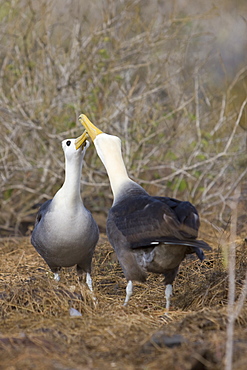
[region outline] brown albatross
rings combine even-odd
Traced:
[[[148,272],[163,274],[165,278],[165,286],[166,307],[168,311],[170,304],[170,297],[172,293],[172,284],[178,272],[180,264],[187,254],[195,253],[201,261],[205,258],[202,249],[211,250],[207,243],[201,240],[196,240],[200,223],[198,213],[195,207],[189,202],[166,197],[151,196],[139,185],[129,178],[123,160],[121,152],[121,142],[119,138],[102,132],[90,122],[85,115],[81,115],[79,119],[94,143],[97,153],[104,165],[108,174],[114,198],[112,207],[109,211],[106,230],[108,238],[115,251],[127,281],[126,294],[124,305],[127,305],[133,290],[133,281],[145,282]],[[77,138],[76,145],[80,145],[80,138]]]
[[[77,266],[78,277],[86,272],[86,283],[92,292],[91,265],[93,255],[99,236],[98,227],[90,212],[86,209],[83,203],[80,192],[80,182],[83,160],[89,143],[86,139],[87,135],[85,132],[81,137],[81,145],[76,148],[75,143],[76,139],[69,139],[62,141],[62,146],[65,158],[65,179],[62,186],[51,200],[46,201],[40,208],[37,215],[35,225],[31,237],[31,242],[37,251],[44,259],[54,274],[54,279],[59,281],[60,279],[58,271],[63,267]]]

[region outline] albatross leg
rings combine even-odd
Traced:
[[[126,295],[124,305],[125,306],[127,305],[130,298],[133,292],[133,284],[131,280],[129,280],[126,287]]]
[[[92,295],[92,298],[94,302],[94,304],[97,304],[98,302],[96,297],[95,296],[93,291],[92,280],[90,273],[87,272],[86,275],[86,283]]]
[[[168,311],[170,307],[170,298],[172,294],[172,286],[171,284],[167,284],[165,291],[166,303],[166,310]]]
[[[86,283],[90,291],[93,292],[92,280],[91,276],[89,272],[86,272]],[[77,266],[77,273],[79,282],[81,282],[81,281],[85,275],[85,270],[78,265]]]
[[[86,284],[87,284],[89,289],[90,289],[91,292],[93,292],[92,281],[91,275],[87,272],[86,275]]]
[[[92,279],[90,273],[87,272],[86,275],[86,284],[88,287],[90,292],[90,296],[91,296],[94,303],[95,304],[99,303],[98,302],[97,299],[94,295],[92,283]],[[77,267],[78,277],[78,281],[80,285],[83,278],[84,275],[85,277],[85,273],[83,274],[82,270]]]

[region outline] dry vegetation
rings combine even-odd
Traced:
[[[130,176],[153,194],[166,195],[190,200],[198,207],[203,219],[222,227],[227,225],[230,213],[227,201],[234,189],[246,176],[246,126],[245,122],[246,100],[246,39],[246,24],[243,19],[247,11],[245,1],[238,1],[238,7],[230,1],[223,1],[217,7],[203,2],[197,6],[191,1],[190,16],[186,15],[188,9],[179,7],[179,2],[168,2],[166,6],[154,1],[127,1],[120,2],[108,1],[92,3],[83,0],[83,5],[78,0],[60,1],[59,10],[54,0],[46,1],[11,0],[0,3],[0,39],[1,43],[0,60],[0,121],[2,140],[0,151],[0,166],[1,170],[0,189],[2,197],[0,212],[0,235],[18,234],[26,231],[25,223],[33,222],[34,206],[51,197],[63,182],[64,164],[60,142],[70,136],[75,137],[82,132],[77,118],[82,111],[98,126],[107,132],[119,135],[123,142],[123,154]],[[112,200],[108,182],[102,165],[92,146],[87,154],[83,177],[83,192],[86,204],[92,210],[100,225],[104,227],[104,220]],[[234,8],[235,17],[228,18]],[[232,45],[239,45],[240,49],[235,47],[233,55]]]
[[[2,139],[0,150],[0,255],[0,369],[161,369],[222,369],[227,358],[226,369],[231,369],[232,358],[226,356],[233,348],[233,369],[245,370],[247,341],[246,272],[246,164],[246,119],[247,91],[246,26],[247,9],[245,0],[224,0],[213,2],[188,0],[186,8],[182,0],[164,2],[152,0],[97,1],[59,0],[59,9],[55,0],[11,0],[0,2],[0,124]],[[43,261],[30,244],[29,237],[16,238],[21,234],[29,235],[38,204],[52,197],[63,181],[64,161],[60,142],[67,137],[74,137],[82,133],[77,118],[82,111],[102,130],[122,137],[124,157],[130,176],[153,194],[171,196],[192,201],[198,208],[202,221],[201,236],[213,246],[214,250],[202,265],[190,258],[184,262],[175,284],[170,316],[164,314],[164,292],[162,277],[151,276],[145,285],[137,284],[128,309],[122,307],[126,284],[121,271],[103,232],[94,259],[94,284],[97,306],[83,284],[79,284],[73,269],[64,270],[61,283],[54,282]],[[106,214],[111,205],[112,197],[104,169],[91,145],[87,153],[83,170],[83,198],[104,232]],[[80,318],[71,318],[69,312],[71,306],[83,314]],[[233,199],[237,188],[240,192],[237,201]]]
[[[213,254],[208,256],[207,261],[202,264],[191,258],[184,262],[175,284],[170,315],[165,314],[164,290],[162,277],[151,276],[146,284],[136,284],[134,294],[127,309],[122,306],[125,295],[125,280],[106,237],[102,234],[94,258],[94,270],[93,274],[94,290],[97,301],[96,306],[85,284],[79,284],[74,269],[64,269],[59,283],[54,281],[45,264],[30,244],[29,239],[1,239],[1,257],[5,262],[0,275],[0,301],[1,305],[0,340],[0,369],[7,369],[141,369],[222,369],[225,353],[227,313],[228,278],[220,252],[216,246]],[[241,370],[246,368],[247,344],[247,307],[245,306],[237,320],[235,327],[234,348],[234,369]],[[237,298],[242,290],[247,265],[246,246],[240,240],[237,244]],[[70,317],[69,311],[71,307],[81,312],[82,317]]]

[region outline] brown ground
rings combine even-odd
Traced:
[[[85,285],[78,282],[74,269],[63,269],[60,283],[54,281],[45,264],[31,245],[28,238],[0,239],[0,305],[0,369],[12,370],[17,369],[62,369],[151,369],[224,369],[224,362],[227,316],[226,311],[228,281],[221,255],[217,249],[201,264],[193,258],[189,258],[183,263],[175,283],[171,310],[168,317],[165,313],[164,289],[161,276],[150,276],[146,284],[135,284],[134,294],[127,309],[122,306],[125,295],[125,279],[105,236],[101,235],[94,259],[93,279],[95,295],[99,303],[95,304]],[[245,306],[235,325],[234,348],[234,369],[245,370],[247,363],[247,307]],[[241,240],[238,244],[237,281],[236,283],[238,294],[242,285],[247,264],[246,249]],[[80,311],[83,316],[71,318],[68,310],[72,307]]]

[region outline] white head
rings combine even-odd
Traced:
[[[69,160],[77,158],[81,159],[84,158],[86,151],[90,144],[88,140],[86,140],[84,145],[81,145],[77,150],[75,144],[76,139],[66,139],[62,141],[62,146],[64,153],[66,159]]]

